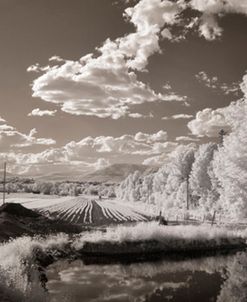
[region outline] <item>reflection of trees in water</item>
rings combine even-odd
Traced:
[[[173,259],[150,263],[143,263],[135,264],[128,266],[122,266],[123,273],[126,273],[126,269],[131,275],[138,276],[146,276],[153,277],[161,272],[172,273],[189,271],[190,272],[202,271],[209,274],[220,273],[222,274],[224,272],[225,268],[232,260],[232,255],[227,256],[217,256],[203,257],[195,259]]]
[[[143,292],[140,301],[150,302],[171,301],[189,301],[202,302],[215,301],[220,291],[220,287],[226,266],[232,261],[232,256],[215,256],[195,259],[179,260],[170,260],[154,263],[143,263],[131,265],[127,267],[122,268],[124,274],[129,274],[136,279],[140,278],[145,284],[149,280],[154,281],[152,288],[149,288],[149,291]]]
[[[85,295],[83,300],[88,302],[95,301],[114,301],[114,295],[122,295],[129,298],[122,301],[148,301],[152,302],[167,301],[183,301],[183,297],[189,297],[184,301],[207,302],[211,299],[215,300],[220,291],[220,287],[223,280],[221,276],[224,276],[225,267],[229,266],[233,260],[233,256],[213,256],[195,259],[180,260],[176,259],[145,263],[137,263],[126,265],[117,264],[105,265],[84,265],[78,260],[70,264],[65,261],[60,261],[52,265],[48,270],[49,280],[54,282],[48,283],[49,289],[61,292],[54,297],[55,301],[64,301],[59,298],[70,292],[71,296],[70,301],[80,301],[75,296]],[[59,287],[53,287],[55,283]]]
[[[233,258],[232,262],[229,263],[227,269],[227,278],[225,282],[223,283],[221,292],[219,296],[218,297],[217,302],[246,302],[247,300],[247,256],[246,252],[240,252]]]

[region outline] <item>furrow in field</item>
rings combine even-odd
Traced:
[[[87,204],[86,200],[85,200],[78,210],[77,215],[75,218],[75,223],[84,222],[82,221],[81,220],[82,216],[83,218],[83,213],[87,205]]]
[[[84,212],[84,223],[87,223],[87,217],[89,217],[89,211],[91,207],[90,204],[91,206],[91,201],[87,200],[87,205]]]

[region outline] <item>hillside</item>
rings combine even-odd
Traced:
[[[157,171],[158,169],[157,167],[147,166],[149,165],[128,164],[123,163],[121,164],[113,164],[102,169],[93,172],[82,177],[81,181],[82,180],[90,182],[103,182],[114,183],[118,183],[125,179],[128,175],[134,173],[135,171],[139,171],[144,174],[147,174],[153,171]]]
[[[157,171],[159,169],[156,167],[146,165],[136,164],[128,164],[122,163],[120,164],[113,164],[104,168],[94,171],[91,173],[86,173],[75,171],[69,171],[49,173],[42,174],[22,175],[14,175],[7,172],[7,179],[18,177],[21,179],[30,177],[38,181],[53,181],[55,182],[72,181],[99,182],[118,183],[125,179],[128,175],[136,171],[140,171],[142,173],[147,174],[153,171]],[[3,175],[3,171],[0,170],[0,175]]]
[[[81,179],[79,178],[82,178],[83,173],[78,173],[78,171],[74,171],[76,172],[72,174],[70,171],[68,174],[68,171],[64,171],[64,173],[59,172],[55,173],[52,173],[40,175],[35,175],[32,177],[36,180],[41,181],[52,181],[56,182],[71,181],[77,181]]]
[[[19,176],[17,175],[16,175],[7,171],[6,174],[6,178],[9,179]],[[0,169],[0,178],[3,178],[4,172],[4,170],[2,169]]]

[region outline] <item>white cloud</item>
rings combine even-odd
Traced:
[[[213,77],[209,77],[205,71],[200,71],[199,73],[195,75],[196,79],[200,82],[204,84],[206,86],[210,88],[216,89],[217,87],[218,77],[214,76]]]
[[[128,116],[132,118],[142,118],[145,116],[139,113],[129,113]]]
[[[245,1],[241,0],[191,0],[191,7],[203,13],[210,14],[232,13],[247,14],[247,6]]]
[[[162,88],[165,90],[166,90],[170,91],[172,88],[169,82],[166,82],[163,86]]]
[[[61,105],[63,111],[77,115],[82,115],[97,116],[103,118],[109,117],[116,119],[127,114],[131,105],[141,104],[145,102],[152,102],[162,98],[162,94],[156,94],[153,90],[143,83],[137,80],[136,75],[125,66],[125,61],[122,55],[115,53],[114,48],[117,47],[115,43],[108,40],[101,49],[101,56],[94,58],[91,57],[83,58],[79,62],[68,61],[59,67],[52,68],[47,72],[35,80],[33,84],[33,97],[39,97],[48,102],[56,103]]]
[[[37,131],[35,128],[30,130],[30,134],[26,134],[22,133],[16,129],[12,126],[7,124],[1,124],[0,127],[0,147],[1,151],[8,150],[12,148],[20,148],[29,146],[40,145],[52,145],[56,143],[56,141],[50,138],[40,138],[36,137]]]
[[[201,18],[201,22],[199,26],[199,32],[201,36],[202,36],[207,40],[214,40],[222,35],[223,29],[219,27],[218,23],[214,15],[208,14],[203,14],[203,15]]]
[[[136,133],[134,137],[135,140],[138,141],[142,141],[147,143],[162,142],[167,141],[167,133],[168,132],[161,130],[154,134],[148,134],[141,132]]]
[[[0,115],[0,123],[5,123],[6,121],[7,120],[3,119]]]
[[[128,117],[140,119],[138,118],[153,118],[154,117],[152,113],[146,114],[148,115],[137,113],[130,113],[129,112]]]
[[[245,1],[241,0],[191,0],[190,5],[193,9],[200,11],[202,14],[199,25],[199,32],[201,36],[208,40],[213,40],[218,37],[222,36],[223,29],[219,26],[217,18],[221,17],[226,14],[232,13],[243,14],[247,15],[247,6]]]
[[[27,68],[27,72],[35,72],[37,73],[49,71],[51,67],[49,65],[42,67],[37,63],[33,65],[32,65]]]
[[[79,141],[72,141],[62,147],[50,148],[38,153],[25,153],[12,151],[7,153],[1,153],[0,158],[7,158],[12,171],[24,173],[48,173],[48,171],[54,172],[68,169],[72,171],[73,166],[76,172],[80,167],[84,171],[89,171],[93,169],[98,169],[111,163],[120,162],[125,162],[130,163],[137,162],[142,163],[143,160],[149,157],[159,156],[164,153],[170,153],[177,144],[173,143],[167,141],[167,133],[161,130],[156,133],[149,134],[140,132],[133,135],[126,134],[118,137],[106,136],[90,137],[86,137]],[[27,137],[32,140],[37,132],[33,129]]]
[[[194,117],[193,115],[185,114],[176,114],[169,117],[165,117],[167,116],[162,117],[162,120],[170,120],[175,119],[173,120],[180,119],[190,119]]]
[[[198,136],[217,137],[219,133],[220,130],[223,129],[227,131],[230,127],[228,121],[226,120],[225,113],[226,108],[222,108],[214,110],[213,110],[209,108],[204,109],[204,110],[197,112],[195,119],[191,121],[187,124],[189,129],[190,129],[192,134]]]
[[[204,71],[200,71],[199,73],[195,75],[196,79],[207,87],[215,90],[219,90],[223,92],[223,93],[227,95],[230,94],[238,95],[240,91],[240,88],[239,83],[234,82],[230,84],[220,82],[217,76],[213,76],[211,77]]]
[[[178,136],[180,137],[176,137],[176,141],[178,142],[182,141],[193,142],[197,142],[200,140],[197,138],[186,136]]]
[[[144,160],[142,164],[145,165],[155,166],[159,166],[164,165],[164,164],[169,162],[169,157],[166,153],[156,156],[150,157]]]
[[[163,1],[159,0],[142,0],[133,7],[130,7],[125,10],[125,15],[129,20],[130,22],[134,24],[136,28],[136,32],[120,39],[120,49],[124,51],[126,55],[130,57],[128,64],[130,68],[141,70],[146,67],[148,58],[153,54],[160,51],[159,42],[159,36],[168,36],[169,29],[165,30],[163,26],[170,26],[179,22],[179,14],[186,6],[183,1],[174,2],[166,0]],[[170,34],[170,40],[172,37]]]
[[[172,142],[168,142],[163,146],[162,151],[160,154],[146,158],[143,162],[143,164],[148,165],[159,166],[163,165],[170,160],[170,156],[174,150],[178,147],[178,143]]]
[[[6,124],[2,124],[1,126],[0,124],[0,130],[1,132],[6,131],[12,131],[15,129],[11,126]]]
[[[170,40],[174,39],[173,38],[171,31],[168,29],[166,28],[162,30],[161,35],[163,38]]]
[[[110,165],[110,161],[107,159],[103,158],[99,158],[96,162],[92,164],[95,169],[98,170],[99,170]]]
[[[29,153],[27,154],[10,152],[8,153],[0,153],[0,162],[7,161],[8,167],[8,172],[15,173],[27,176],[31,176],[40,175],[44,176],[49,174],[60,173],[64,173],[66,171],[68,178],[72,175],[88,173],[92,171],[100,169],[105,167],[109,165],[109,161],[103,158],[99,158],[94,161],[90,162],[82,161],[65,161],[67,162],[58,161],[46,160],[41,157],[45,155],[41,153],[35,154]]]
[[[42,110],[38,108],[36,108],[32,110],[28,115],[29,116],[40,116],[38,117],[47,116],[54,116],[57,111],[58,110]]]
[[[185,114],[176,114],[172,116],[172,119],[188,119],[193,118],[193,115]]]
[[[51,62],[54,62],[52,61],[57,62],[63,62],[67,61],[65,60],[59,56],[55,55],[49,58],[50,63]]]
[[[187,125],[193,135],[200,136],[214,137],[218,136],[220,130],[223,129],[228,132],[237,127],[239,127],[241,122],[246,119],[245,113],[246,113],[247,84],[247,75],[243,75],[242,83],[240,83],[240,87],[245,97],[245,100],[244,98],[230,104],[229,106],[212,110],[214,109],[207,108],[201,111],[197,112],[195,119],[191,120]]]
[[[240,85],[241,89],[244,94],[245,98],[247,98],[247,74],[243,76],[243,80],[241,84]]]
[[[158,100],[171,101],[185,101],[185,97],[177,95],[173,93],[165,94],[157,93],[147,85],[137,79],[135,70],[144,70],[148,63],[148,58],[153,54],[160,51],[159,42],[160,33],[164,30],[164,25],[172,25],[178,22],[178,15],[185,6],[181,0],[174,4],[172,1],[150,0],[142,0],[133,7],[125,9],[125,18],[135,26],[136,31],[113,41],[107,39],[101,47],[97,48],[98,57],[90,54],[83,57],[78,61],[64,61],[59,56],[54,56],[49,60],[59,62],[61,66],[45,67],[44,74],[33,81],[33,97],[39,97],[45,101],[59,104],[64,111],[70,114],[96,116],[102,118],[110,117],[114,119],[117,119],[128,114],[132,105],[137,105],[146,102],[153,102]],[[27,71],[42,71],[42,68],[37,64],[30,67]]]
[[[41,67],[37,64],[29,67],[28,71],[44,72],[32,82],[33,97],[38,97],[47,102],[59,104],[62,110],[68,113],[76,115],[85,115],[117,119],[127,115],[131,112],[132,106],[159,100],[168,101],[183,101],[185,106],[189,105],[185,97],[171,93],[165,94],[156,92],[148,85],[137,79],[136,71],[146,71],[150,56],[157,52],[161,53],[159,42],[162,37],[171,40],[178,41],[184,38],[189,31],[196,31],[206,39],[211,40],[221,35],[222,31],[217,22],[216,18],[228,13],[247,13],[246,5],[241,0],[193,0],[189,1],[181,0],[177,1],[161,0],[141,0],[132,7],[128,7],[124,13],[126,20],[134,25],[135,31],[112,41],[108,38],[100,47],[96,48],[96,54],[88,54],[77,61],[65,60],[56,55],[50,58],[50,62],[57,62],[58,66],[51,66]],[[181,13],[187,9],[192,9],[198,11],[201,16],[181,19]],[[231,92],[232,90],[225,87],[225,91]],[[175,35],[172,29],[176,26]]]

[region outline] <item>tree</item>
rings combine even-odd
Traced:
[[[128,175],[128,176],[125,180],[121,182],[119,187],[117,190],[117,197],[123,200],[133,201],[137,201],[141,199],[141,194],[140,190],[142,185],[143,179],[142,175],[141,175],[140,171],[136,171],[132,174]]]
[[[236,218],[247,218],[247,125],[246,121],[247,111],[247,100],[242,100],[230,105],[226,113],[227,118],[232,128],[232,132],[227,136],[225,136],[223,144],[216,153],[213,164],[215,174],[219,181],[221,187],[220,190],[220,203],[226,215]]]
[[[167,182],[165,188],[167,202],[168,202],[170,207],[173,206],[181,208],[186,208],[187,206],[186,194],[188,189],[187,184],[188,179],[191,172],[193,162],[194,162],[195,145],[191,144],[189,145],[182,145],[177,148],[173,153],[171,157],[171,161],[167,167],[168,175]]]
[[[195,206],[199,206],[199,204],[207,207],[208,200],[209,196],[211,197],[215,196],[212,193],[213,188],[212,183],[212,168],[211,164],[213,159],[214,153],[218,146],[214,143],[209,143],[207,144],[200,145],[198,149],[195,154],[195,160],[192,166],[192,168],[189,181],[190,185],[192,200]]]

